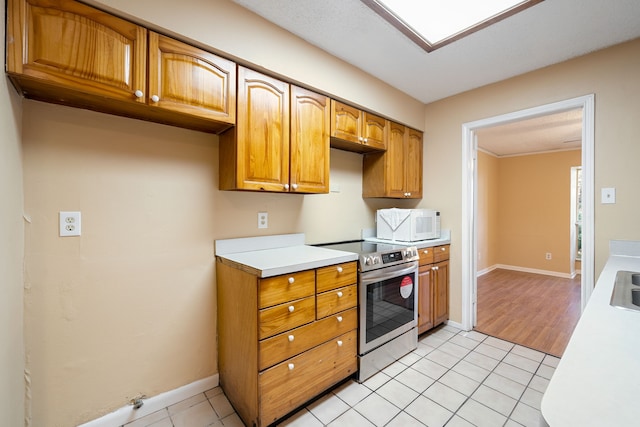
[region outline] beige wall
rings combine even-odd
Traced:
[[[478,242],[479,270],[499,264],[516,267],[567,274],[571,273],[570,247],[571,241],[570,205],[571,201],[571,168],[581,164],[581,150],[560,152],[501,158],[499,159],[481,152],[478,159]],[[483,251],[487,252],[486,259],[493,263],[481,264]],[[552,254],[552,260],[544,259],[547,252]]]
[[[639,109],[637,100],[640,96],[640,38],[575,59],[452,97],[427,105],[425,124],[425,194],[430,203],[439,207],[443,214],[443,225],[452,229],[451,269],[451,319],[461,322],[461,226],[463,219],[461,193],[462,161],[461,127],[464,123],[592,93],[595,93],[595,276],[599,275],[608,257],[608,245],[610,239],[627,239],[640,240],[640,227],[635,214],[640,208],[637,190],[640,180],[635,171],[636,158],[640,158],[640,146],[637,142],[637,136],[640,132]],[[617,204],[601,205],[598,200],[601,187],[616,187]]]
[[[477,167],[477,230],[478,236],[477,271],[481,272],[499,263],[498,253],[497,236],[499,225],[498,215],[499,201],[499,158],[478,150]]]
[[[291,195],[218,191],[218,136],[34,101],[24,101],[23,124],[25,211],[32,218],[25,231],[26,270],[25,337],[32,425],[77,425],[126,405],[129,399],[141,393],[151,396],[217,374],[215,278],[213,248],[216,239],[299,232],[305,232],[308,244],[359,238],[361,228],[373,227],[374,210],[379,207],[415,207],[416,201],[363,200],[361,179],[362,155],[331,150],[331,183],[340,190],[326,195]],[[159,8],[151,1],[107,3],[191,37],[306,83],[329,93],[336,93],[418,128],[423,125],[424,105],[257,18],[230,2],[186,0],[176,10]],[[82,211],[82,237],[58,238],[58,211]],[[269,229],[256,229],[258,211],[269,212]]]
[[[0,194],[2,198],[0,205],[0,426],[24,426],[24,354],[23,331],[23,264],[24,245],[22,163],[22,157],[20,143],[21,101],[4,75],[3,75],[0,79]],[[3,7],[0,16],[0,35],[5,33],[5,16]],[[3,59],[5,51],[4,44],[0,44],[0,52]]]
[[[633,212],[638,210],[633,198],[638,181],[632,172],[640,149],[633,138],[638,131],[637,108],[640,40],[426,106],[405,95],[318,50],[225,0],[184,0],[174,9],[161,8],[153,1],[104,0],[98,3],[153,23],[310,86],[361,105],[419,129],[425,129],[425,197],[421,202],[361,199],[361,155],[331,150],[331,180],[339,185],[341,192],[309,196],[224,192],[217,191],[218,140],[216,136],[27,100],[23,106],[25,211],[31,219],[25,230],[25,332],[27,367],[31,386],[27,405],[33,415],[33,425],[76,425],[125,405],[128,398],[139,393],[153,395],[217,373],[215,341],[215,289],[212,252],[214,239],[305,231],[308,243],[357,238],[362,227],[373,227],[373,211],[380,207],[435,207],[443,213],[443,227],[452,229],[451,319],[460,322],[461,124],[474,120],[593,92],[596,96],[596,187],[617,186],[618,205],[596,207],[596,270],[603,268],[609,238],[640,238]],[[57,238],[57,218],[59,210],[80,210],[83,214],[83,237]],[[16,159],[18,124],[8,128],[10,153]],[[268,210],[270,229],[257,230],[256,212]],[[4,117],[12,98],[2,91],[0,107]],[[2,340],[20,345],[20,333],[2,334]],[[21,192],[10,196],[14,204],[9,213],[20,211]],[[22,295],[12,288],[6,291],[14,307]],[[7,371],[21,370],[20,360],[13,355]],[[19,260],[21,241],[6,247]],[[19,283],[22,273],[14,267],[8,277]],[[17,158],[9,172],[9,179],[20,173]],[[14,231],[13,222],[2,220],[1,227]],[[19,313],[8,319],[17,324]]]

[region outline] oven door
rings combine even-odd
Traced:
[[[417,326],[418,261],[415,261],[372,271],[360,273],[359,297],[360,315],[359,342],[359,354],[363,355],[381,345]]]

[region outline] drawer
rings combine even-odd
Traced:
[[[438,262],[449,259],[449,255],[450,245],[444,245],[440,246],[434,247],[434,262]]]
[[[339,264],[317,269],[317,292],[321,293],[329,290],[354,284],[357,282],[357,263],[354,262]]]
[[[357,285],[352,285],[336,289],[317,295],[317,320],[357,306]]]
[[[259,309],[276,305],[310,296],[315,293],[315,270],[309,270],[291,274],[278,276],[259,280]]]
[[[267,338],[314,321],[315,319],[315,299],[314,296],[289,302],[265,309],[259,310],[259,339]]]
[[[308,351],[285,361],[263,372],[259,376],[260,415],[259,425],[267,426],[316,396],[331,386],[348,377],[357,371],[357,332],[353,330]]]
[[[434,247],[427,247],[425,248],[420,248],[418,249],[419,259],[419,265],[433,264],[434,260],[434,253],[436,248]]]
[[[357,309],[353,308],[347,311],[342,312],[315,322],[283,333],[264,340],[259,343],[259,370],[263,370],[280,362],[321,344],[335,337],[357,328]]]

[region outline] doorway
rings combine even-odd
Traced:
[[[581,232],[581,308],[583,309],[591,294],[594,282],[594,190],[593,186],[594,144],[594,95],[571,99],[473,122],[463,124],[463,196],[462,205],[464,217],[462,235],[462,327],[468,330],[472,329],[477,321],[477,275],[478,267],[477,184],[478,132],[482,129],[576,109],[582,112],[581,156],[582,160],[582,204],[583,214]]]

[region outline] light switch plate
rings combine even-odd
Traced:
[[[77,212],[61,211],[59,214],[59,234],[61,237],[76,236],[81,236],[81,212]]]
[[[615,188],[602,188],[601,191],[601,203],[604,204],[615,204],[616,202],[616,197]]]

